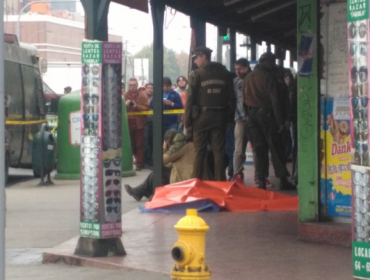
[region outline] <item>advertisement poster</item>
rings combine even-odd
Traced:
[[[81,122],[81,200],[80,227],[80,236],[94,238],[111,238],[121,236],[121,133],[120,129],[121,125],[121,81],[122,43],[86,41],[82,43],[82,71]]]
[[[322,137],[325,141],[324,150],[325,158],[322,162],[321,175],[322,192],[321,193],[321,201],[327,208],[327,212],[329,216],[338,217],[351,217],[351,184],[351,142],[350,129],[349,98],[335,98],[333,99],[327,98],[321,115],[322,123]],[[323,183],[327,187],[323,189]]]

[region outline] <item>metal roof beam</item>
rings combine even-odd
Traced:
[[[262,5],[273,1],[274,0],[261,0],[263,1],[256,2],[249,5],[243,8],[237,10],[239,11],[236,11],[240,14],[248,11],[258,7]]]
[[[289,2],[288,2],[276,7],[266,11],[254,16],[251,16],[252,21],[254,22],[258,19],[265,16],[280,10],[285,8],[291,5],[296,4],[296,0],[294,0]]]

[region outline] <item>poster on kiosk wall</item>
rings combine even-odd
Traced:
[[[368,133],[369,129],[368,116],[369,110],[368,101],[369,97],[368,76],[368,67],[370,57],[368,53],[369,37],[369,1],[347,0],[347,10],[348,21],[347,25],[348,33],[348,54],[349,76],[349,88],[351,96],[351,137],[352,163],[351,167],[352,171],[352,232],[353,242],[352,247],[353,273],[354,277],[361,279],[370,279],[370,209],[369,205],[370,199],[370,166],[368,145],[369,143],[369,137]]]
[[[121,126],[121,78],[122,44],[118,43],[86,41],[82,43],[82,73],[81,120],[81,173],[80,190],[81,194],[80,231],[80,236],[94,238],[112,238],[121,236]]]
[[[322,189],[321,196],[321,201],[326,200],[323,204],[327,205],[327,211],[329,216],[344,217],[351,217],[351,142],[350,129],[349,98],[327,98],[325,102],[322,102],[321,115],[321,120],[322,138],[326,140],[325,150],[324,150],[326,161],[323,161],[321,171],[321,183],[326,185],[326,191]]]

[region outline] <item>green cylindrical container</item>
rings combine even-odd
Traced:
[[[121,125],[122,133],[122,177],[127,177],[136,175],[135,171],[133,169],[133,159],[132,154],[130,137],[128,123],[127,110],[126,112],[125,100],[126,99],[122,98],[122,121]]]
[[[67,94],[62,97],[59,102],[58,109],[58,123],[57,154],[57,172],[55,176],[55,179],[71,180],[80,178],[80,145],[72,145],[71,140],[75,138],[70,136],[70,122],[78,122],[80,125],[80,107],[81,97],[79,92],[77,93],[73,93]],[[70,114],[75,112],[77,114]],[[74,133],[79,133],[75,131]]]

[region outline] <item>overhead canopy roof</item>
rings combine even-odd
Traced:
[[[131,8],[135,9],[148,13],[148,1],[146,0],[112,0],[112,2],[113,2],[130,7]]]
[[[234,29],[238,32],[255,37],[258,43],[264,41],[295,52],[297,41],[296,37],[297,15],[297,9],[296,0],[156,0],[181,12],[186,14],[213,24],[217,26]]]

